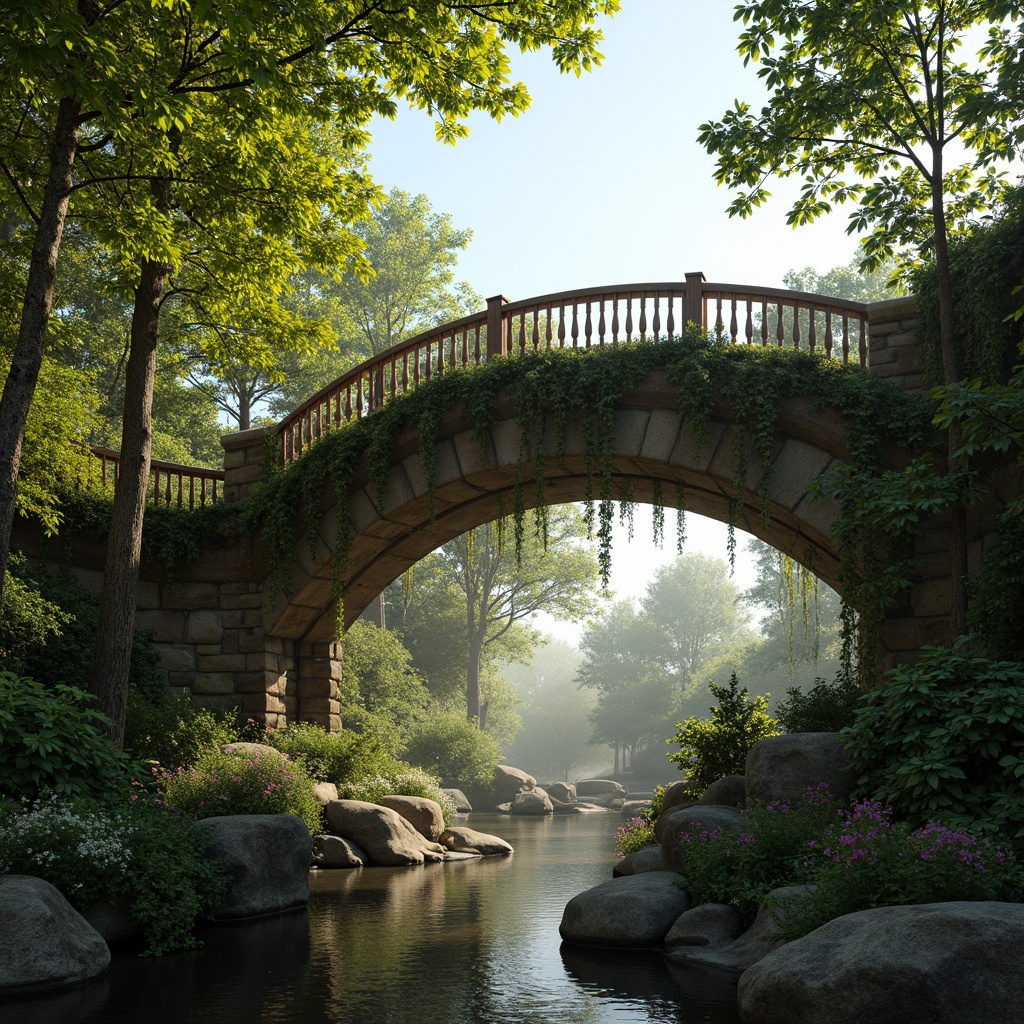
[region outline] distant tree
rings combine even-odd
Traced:
[[[885,259],[868,272],[861,269],[861,260],[855,257],[846,264],[821,273],[808,265],[801,270],[791,269],[783,275],[783,283],[790,289],[864,302],[875,302],[894,297],[898,292],[892,281],[899,272],[895,260]]]

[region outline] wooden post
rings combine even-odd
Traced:
[[[487,299],[487,361],[499,356],[508,354],[509,348],[505,326],[502,316],[502,306],[509,301],[505,296],[499,295]]]
[[[702,286],[706,279],[703,272],[690,272],[685,275],[686,288],[684,303],[684,323],[693,323],[702,328],[706,327],[702,297]]]

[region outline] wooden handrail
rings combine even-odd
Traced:
[[[684,282],[642,283],[563,291],[512,302],[500,295],[488,300],[488,309],[429,330],[370,357],[312,396],[278,425],[283,464],[288,464],[328,431],[352,419],[362,417],[450,367],[477,365],[499,356],[544,348],[586,348],[680,333],[687,322],[694,322],[730,342],[800,348],[867,367],[867,303],[775,288],[706,282],[702,273],[690,273]]]
[[[150,460],[150,482],[146,499],[155,505],[193,509],[222,500],[225,475],[224,470],[212,470],[156,460]],[[117,480],[121,453],[100,446],[85,445],[100,462],[100,486],[114,486]]]

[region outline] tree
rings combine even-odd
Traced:
[[[782,276],[785,287],[795,290],[815,293],[863,302],[876,302],[894,297],[893,279],[898,276],[898,267],[894,259],[885,259],[867,273],[861,267],[861,261],[856,256],[846,264],[822,273],[809,266],[801,270],[791,269]]]
[[[168,236],[179,150],[200,116],[214,107],[221,120],[225,153],[244,153],[254,120],[263,131],[284,113],[331,122],[347,145],[358,147],[367,142],[366,126],[374,114],[393,115],[397,99],[406,99],[438,116],[438,137],[451,142],[467,132],[462,120],[475,109],[497,117],[524,109],[530,100],[522,83],[508,84],[507,44],[533,51],[549,45],[559,69],[579,72],[599,61],[594,17],[617,10],[617,0],[584,0],[568,9],[533,0],[478,9],[454,2],[394,11],[369,0],[323,5],[308,1],[270,10],[254,0],[229,5],[173,3],[95,5],[54,0],[51,11],[23,0],[8,6],[0,58],[0,153],[4,185],[37,225],[18,340],[0,406],[0,446],[9,461],[0,482],[0,569],[6,564],[24,426],[45,344],[58,251],[73,188],[133,182],[131,201],[121,205],[135,237],[147,241],[127,248],[139,264],[131,354],[126,372],[126,448],[122,448],[123,499],[114,503],[122,553],[106,579],[120,595],[111,619],[133,614],[123,597],[133,590],[132,540],[141,530],[140,492],[144,492],[151,444],[147,400],[152,393],[158,318],[166,281],[180,254]],[[112,154],[122,163],[115,173],[75,183],[76,157],[89,151],[102,161]],[[120,674],[115,668],[111,682],[99,679],[118,733]],[[49,153],[47,171],[38,173],[39,155]]]
[[[992,8],[974,1],[845,3],[840,0],[760,0],[739,5],[736,16],[744,25],[738,48],[745,61],[761,63],[759,74],[771,93],[758,115],[740,100],[720,121],[702,124],[698,140],[717,158],[716,180],[740,191],[729,207],[730,215],[747,216],[768,198],[767,177],[800,175],[804,186],[789,212],[789,222],[798,226],[831,211],[834,203],[856,202],[847,230],[864,234],[862,267],[869,270],[886,257],[931,251],[936,260],[943,374],[947,385],[960,379],[947,248],[949,234],[968,229],[973,216],[997,199],[1006,186],[990,164],[1014,156],[1017,110],[1001,100],[991,80],[1003,62],[991,53],[974,69],[954,58],[967,32],[981,25],[998,30]],[[951,618],[954,637],[966,631],[966,507],[959,499],[952,505]],[[949,428],[948,464],[951,474],[960,469],[958,428]]]

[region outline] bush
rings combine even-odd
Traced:
[[[101,899],[115,904],[125,901],[146,935],[148,953],[156,954],[199,945],[192,932],[196,918],[211,911],[225,893],[229,879],[225,865],[208,854],[205,838],[188,819],[172,816],[152,798],[140,793],[101,800],[92,798],[48,796],[30,803],[8,803],[0,813],[0,873],[22,873],[42,878],[56,886],[77,909],[85,910]]]
[[[105,737],[103,730],[110,720],[87,704],[94,698],[78,688],[61,684],[49,689],[32,679],[0,671],[0,795],[17,800],[34,800],[48,791],[69,796],[87,795],[125,787],[131,779],[139,777],[139,769]]]
[[[229,749],[208,751],[192,768],[154,769],[154,778],[171,810],[196,818],[230,815],[291,813],[302,819],[313,836],[323,831],[321,809],[313,795],[314,784],[300,764],[292,761],[285,754],[241,753]]]
[[[430,718],[409,737],[405,753],[407,760],[439,777],[449,786],[491,782],[500,754],[496,741],[488,733],[478,729],[476,725],[457,713],[442,713]]]
[[[294,723],[281,730],[268,733],[263,741],[301,763],[310,776],[317,780],[331,782],[340,785],[376,776],[388,777],[395,774],[403,765],[392,756],[388,744],[372,733],[360,733],[349,731],[333,734],[311,723]]]
[[[820,677],[816,678],[810,690],[805,693],[795,686],[786,690],[787,696],[777,704],[776,714],[778,722],[787,733],[808,732],[837,732],[853,723],[855,712],[862,693],[853,674],[840,672],[831,683]]]
[[[194,706],[187,696],[151,701],[134,691],[128,691],[124,744],[125,751],[140,761],[155,761],[166,769],[193,765],[206,753],[238,739],[235,715],[229,711],[215,711]]]
[[[669,760],[678,764],[681,770],[687,773],[687,791],[697,798],[714,782],[726,776],[744,773],[747,753],[754,744],[761,739],[779,734],[778,723],[767,714],[768,695],[747,699],[748,688],[740,689],[734,672],[727,687],[709,683],[709,688],[719,705],[710,709],[711,720],[694,717],[676,725],[678,732],[667,742],[679,744],[681,750],[668,754]]]
[[[30,584],[25,582],[19,574],[26,572],[24,556],[17,552],[11,552],[4,578],[3,604],[0,608],[0,668],[15,672],[22,671],[22,658],[29,649],[41,647],[50,639],[61,634],[62,630],[73,618],[55,603],[47,600]]]
[[[440,780],[423,771],[406,767],[389,776],[372,776],[359,781],[339,785],[339,797],[343,799],[361,800],[371,803],[379,803],[382,797],[390,795],[421,797],[435,801],[440,805],[445,825],[450,826],[454,818],[455,806],[450,797],[442,791]]]
[[[858,793],[890,804],[896,816],[916,827],[935,819],[955,827],[1003,833],[1019,847],[1024,841],[1024,687],[1024,664],[972,656],[962,642],[952,649],[926,648],[919,662],[911,667],[901,666],[887,673],[881,685],[867,696],[851,727],[842,731],[852,770],[856,773]]]
[[[657,844],[652,822],[646,817],[638,816],[632,818],[618,829],[615,837],[616,849],[621,857],[627,856],[645,847]]]

